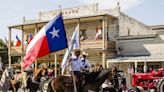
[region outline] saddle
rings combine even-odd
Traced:
[[[63,82],[63,85],[68,86],[73,86],[74,84],[73,85],[73,80],[72,76],[65,78]],[[75,80],[77,85],[77,81],[81,81],[81,85],[80,83],[81,86],[85,85],[85,78],[83,78],[83,76],[79,79],[81,80],[77,80],[75,77]]]
[[[67,86],[71,87],[69,86],[73,86],[73,79],[70,75],[70,77],[65,78],[63,82],[63,85]]]

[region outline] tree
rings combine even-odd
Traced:
[[[1,38],[0,40],[0,53],[1,61],[5,64],[9,63],[8,62],[8,49],[6,44],[5,43]]]

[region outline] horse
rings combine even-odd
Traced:
[[[13,70],[11,67],[7,67],[4,71],[1,78],[0,83],[0,88],[2,91],[3,92],[7,92],[8,89],[9,91],[10,85],[10,80],[12,79],[13,75],[14,75]]]
[[[99,89],[103,82],[110,77],[111,77],[112,74],[111,69],[105,69],[95,72],[93,72],[89,74],[85,75],[85,84],[83,86],[82,85],[80,89],[79,90],[78,88],[79,92],[88,92],[90,90],[97,92],[99,92]],[[74,92],[73,90],[74,86],[73,85],[71,86],[67,86],[65,82],[63,81],[69,78],[71,77],[65,76],[60,76],[55,78],[49,82],[47,92]]]
[[[17,92],[19,88],[25,89],[23,90],[25,91],[27,86],[27,82],[28,74],[27,72],[22,72],[24,71],[21,72],[14,75],[14,78],[15,79],[11,80],[10,81],[12,88],[13,92]]]
[[[23,91],[28,90],[30,91],[28,92],[36,92],[37,90],[38,89],[39,89],[42,75],[44,75],[44,70],[42,69],[36,69],[38,70],[30,71],[23,71],[20,73],[19,73],[16,75],[14,80],[11,80],[11,84],[13,88],[13,92],[17,92],[19,88],[21,88],[25,90]]]

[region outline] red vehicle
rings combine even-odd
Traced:
[[[161,90],[158,92],[164,92],[164,69],[162,68],[159,69],[150,71],[150,73],[136,73],[132,74],[132,86],[136,88],[141,88],[145,90],[150,89]]]

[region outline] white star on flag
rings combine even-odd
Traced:
[[[55,36],[59,38],[58,32],[61,30],[58,29],[57,31],[54,26],[53,31],[52,31],[48,33],[52,34],[52,40]]]

